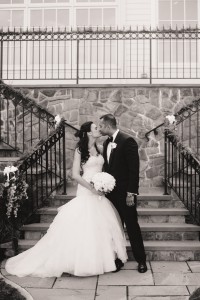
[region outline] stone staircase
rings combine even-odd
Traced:
[[[139,221],[141,228],[147,256],[147,260],[183,261],[188,260],[200,260],[200,246],[199,237],[200,227],[192,224],[187,224],[185,221],[189,213],[180,200],[176,197],[172,195],[163,195],[163,188],[148,188],[150,189],[141,188],[140,194],[138,197],[138,209]],[[57,213],[57,207],[58,207],[66,203],[75,197],[76,186],[68,186],[68,195],[55,195],[49,198],[49,206],[38,210],[37,214],[39,215],[40,223],[28,224],[23,226],[21,229],[23,239],[19,240],[19,250],[23,251],[33,246],[46,232]],[[130,261],[134,259],[127,238],[127,249]]]

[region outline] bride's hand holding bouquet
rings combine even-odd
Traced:
[[[109,173],[103,172],[99,172],[94,175],[92,179],[91,184],[95,190],[98,194],[100,196],[104,195],[110,192],[114,189],[116,182],[115,178],[111,175]]]

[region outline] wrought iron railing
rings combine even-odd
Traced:
[[[51,133],[46,140],[24,159],[17,162],[19,171],[26,179],[29,185],[28,193],[29,201],[31,201],[32,208],[31,213],[40,207],[44,206],[50,194],[55,190],[62,186],[63,188],[63,193],[66,194],[66,185],[67,181],[66,174],[66,146],[65,135],[66,125],[64,121],[62,121],[54,132]]]
[[[179,142],[181,142],[183,146],[184,146],[190,149],[193,154],[200,160],[200,99],[196,99],[198,100],[194,100],[191,104],[186,106],[182,108],[176,113],[174,115],[176,118],[176,127],[177,129],[176,134],[179,138]],[[153,132],[156,136],[158,133],[160,129],[162,131],[164,127],[163,127],[165,123],[164,122],[149,131],[145,134],[145,136],[149,141],[149,135]]]
[[[24,178],[28,184],[27,194],[28,198],[20,205],[20,216],[19,227],[16,227],[16,223],[13,219],[13,226],[12,247],[16,255],[18,252],[18,236],[16,233],[20,228],[24,224],[33,222],[36,215],[37,209],[49,204],[49,197],[54,191],[59,189],[59,193],[66,194],[67,181],[66,170],[66,131],[70,131],[72,127],[63,120],[62,120],[55,130],[49,135],[47,139],[40,144],[34,151],[25,158],[21,158],[16,164],[18,168],[18,172],[17,176]]]
[[[9,30],[0,32],[0,79],[7,80],[11,83],[23,80],[37,81],[56,80],[67,82],[77,83],[91,82],[98,79],[98,81],[122,83],[133,82],[151,83],[164,82],[162,80],[174,82],[175,79],[179,81],[183,79],[192,79],[192,83],[199,83],[200,75],[200,58],[199,54],[200,44],[200,28],[165,29],[133,30],[119,30],[85,29],[76,31],[53,31],[41,30],[25,31],[16,29],[12,31]],[[193,80],[197,78],[197,82]]]
[[[166,130],[165,135],[165,188],[168,186],[173,189],[182,201],[189,211],[195,222],[200,226],[200,161],[187,151],[183,145],[175,138],[173,134]]]
[[[149,141],[149,135],[153,132],[156,136],[159,132],[164,135],[164,194],[168,194],[168,186],[175,191],[175,192],[189,210],[194,222],[200,225],[200,99],[193,101],[191,104],[181,109],[174,115],[176,118],[176,126],[174,126],[175,131],[171,132],[164,126],[165,122],[157,126],[145,134],[145,136]]]
[[[21,92],[14,89],[1,81],[0,88],[0,118],[1,122],[0,131],[0,141],[8,145],[14,149],[21,153],[28,151],[30,152],[31,147],[34,147],[37,143],[43,139],[46,139],[50,132],[53,128],[55,124],[54,116],[38,104],[33,100],[28,97],[24,96]]]

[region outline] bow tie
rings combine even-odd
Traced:
[[[113,137],[109,137],[108,139],[108,143],[112,142],[113,141]]]

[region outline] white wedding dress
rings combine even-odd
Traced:
[[[45,235],[39,240],[35,246],[20,254],[7,260],[5,267],[8,273],[21,277],[25,276],[50,277],[56,276],[57,277],[61,276],[63,272],[69,273],[78,276],[90,276],[113,271],[116,269],[115,262],[116,257],[120,258],[124,263],[127,259],[126,246],[125,237],[118,213],[108,199],[103,196],[101,197],[97,196],[79,184],[76,197],[69,202],[58,209],[58,213]],[[104,160],[102,156],[91,156],[83,166],[83,178],[90,182],[94,174],[101,171]]]

